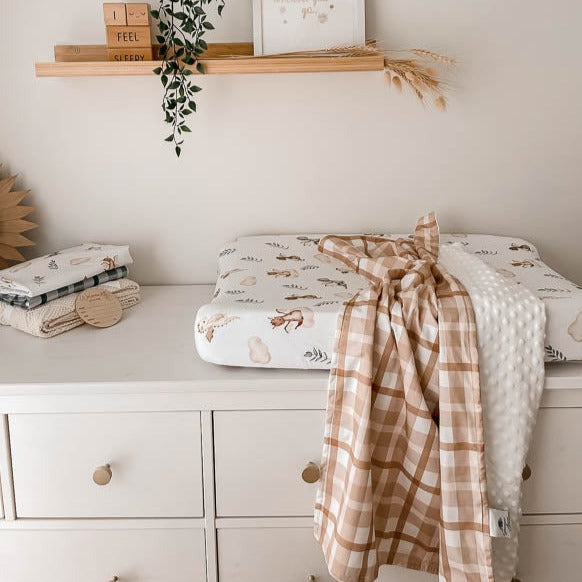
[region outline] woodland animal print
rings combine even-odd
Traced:
[[[288,312],[282,310],[276,309],[277,313],[282,314],[271,318],[270,319],[273,328],[284,326],[283,327],[286,333],[290,333],[291,328],[293,323],[295,325],[295,330],[302,326],[304,322],[304,318],[303,314],[301,310],[295,310]]]
[[[328,355],[332,354],[336,320],[345,303],[370,284],[359,275],[332,258],[319,252],[318,247],[321,236],[317,234],[245,237],[225,245],[220,253],[218,281],[215,300],[203,308],[197,318],[195,331],[196,343],[204,358],[214,362],[248,366],[330,368],[326,357],[317,357],[315,347]],[[442,236],[442,244],[459,246],[492,266],[506,281],[526,286],[545,302],[548,315],[547,361],[582,360],[582,315],[582,289],[544,265],[535,246],[527,241],[511,237],[460,234]],[[217,313],[241,318],[221,328],[222,320],[214,321],[213,330],[207,329],[213,322],[208,319]],[[104,249],[99,259],[117,254]],[[389,234],[388,238],[407,238],[407,235]],[[255,339],[250,346],[248,338],[260,338],[261,344]]]

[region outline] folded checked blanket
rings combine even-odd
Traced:
[[[78,246],[46,255],[8,268],[0,271],[0,293],[28,297],[32,298],[76,283],[87,277],[92,277],[102,272],[129,265],[133,262],[128,246],[103,245],[96,243],[86,243]]]
[[[107,282],[116,280],[127,277],[128,271],[126,265],[112,270],[106,271],[92,277],[86,277],[80,281],[70,285],[64,286],[58,289],[32,297],[10,294],[0,294],[0,302],[25,309],[33,309],[56,299],[94,287]]]
[[[372,236],[326,237],[320,242],[320,251],[339,260],[369,279],[372,285],[352,298],[339,318],[330,378],[320,486],[315,504],[315,534],[321,545],[331,574],[340,582],[370,582],[377,577],[380,565],[390,564],[439,574],[441,582],[492,582],[509,582],[516,569],[517,539],[496,541],[493,553],[489,527],[489,506],[509,510],[515,521],[519,518],[521,494],[520,477],[543,385],[543,333],[545,321],[543,304],[527,291],[507,282],[478,259],[456,248],[445,249],[447,270],[439,260],[439,230],[434,213],[419,220],[414,239],[389,240]],[[512,309],[494,308],[488,295],[492,288],[503,295]],[[526,413],[514,429],[498,432],[516,410]],[[462,280],[467,280],[476,298],[477,314]],[[497,345],[504,349],[509,346],[515,353],[501,353]],[[490,410],[482,413],[481,397]],[[506,341],[492,336],[494,328]],[[515,365],[516,377],[505,365]],[[477,338],[477,328],[486,334]]]
[[[72,294],[54,300],[33,310],[25,310],[0,302],[0,324],[9,326],[35,336],[43,338],[50,338],[85,324],[75,311],[75,303],[78,294]],[[121,279],[116,281],[104,283],[101,287],[113,293],[120,302],[123,310],[140,303],[140,288],[138,284],[128,279]]]

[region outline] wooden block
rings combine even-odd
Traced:
[[[119,26],[123,26],[127,25],[126,7],[125,3],[104,3],[103,7],[105,24],[108,26],[115,25]]]
[[[129,3],[126,5],[127,19],[127,25],[132,26],[150,26],[150,6],[146,3]]]
[[[108,49],[108,61],[125,62],[153,61],[153,52],[151,48],[118,48],[114,49]]]
[[[152,44],[151,37],[150,28],[141,26],[107,26],[107,44],[108,48],[151,48]]]

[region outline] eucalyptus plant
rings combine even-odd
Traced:
[[[215,29],[207,17],[207,6],[213,3],[218,4],[218,14],[222,15],[226,0],[161,0],[158,9],[150,12],[158,24],[159,32],[156,38],[160,44],[159,56],[163,66],[154,69],[154,73],[158,75],[164,88],[162,107],[165,117],[165,122],[171,126],[172,131],[165,141],[173,143],[176,156],[180,156],[184,139],[183,134],[192,132],[186,122],[187,117],[197,110],[195,95],[202,89],[190,79],[194,69],[203,75],[204,69],[199,57],[209,48],[203,37],[207,31]]]

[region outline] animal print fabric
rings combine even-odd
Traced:
[[[122,246],[104,245],[96,243],[86,243],[81,245],[46,255],[8,268],[0,271],[0,293],[23,297],[34,297],[54,291],[66,286],[75,284],[87,277],[93,277],[105,271],[109,271],[122,266],[127,266],[133,263],[128,246]]]
[[[371,236],[325,237],[318,246],[321,252],[353,268],[371,284],[348,302],[339,321],[330,379],[321,480],[315,507],[315,536],[321,543],[330,573],[340,582],[373,582],[384,563],[439,574],[440,580],[450,582],[493,582],[486,481],[476,325],[472,304],[464,287],[438,264],[439,232],[434,213],[420,219],[413,239],[388,240]]]
[[[330,369],[337,318],[342,312],[346,301],[368,286],[369,282],[342,263],[320,252],[317,247],[323,235],[311,234],[242,237],[225,245],[220,251],[215,296],[212,302],[200,308],[196,318],[195,335],[196,348],[202,359],[217,364],[236,366],[287,368]],[[532,243],[513,237],[473,234],[441,234],[441,246],[460,245],[466,252],[482,260],[508,282],[522,285],[544,301],[547,310],[546,347],[545,361],[582,360],[582,288],[557,273],[543,263],[537,249]],[[405,234],[382,234],[386,238],[410,238]],[[304,322],[297,327],[302,316]]]

